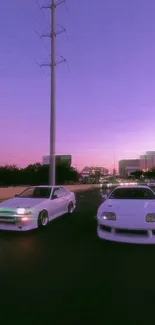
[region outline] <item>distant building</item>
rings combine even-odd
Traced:
[[[70,155],[56,155],[56,164],[65,163],[70,166],[71,166],[72,160],[72,156]],[[50,156],[43,156],[42,159],[42,164],[45,165],[49,165],[50,161]]]
[[[86,177],[96,175],[96,173],[100,173],[101,177],[102,176],[108,175],[109,172],[108,169],[107,169],[103,167],[94,167],[96,166],[88,167],[86,165],[86,168],[85,166],[81,172],[81,175]]]
[[[145,155],[141,155],[140,158],[140,169],[143,169],[141,170],[146,171],[150,169],[155,168],[155,151],[147,151]]]
[[[143,170],[144,172],[149,170],[155,168],[155,151],[147,151],[146,154],[142,155],[140,155],[140,159],[126,159],[119,161],[119,173],[121,177],[124,177],[128,175],[132,172],[138,170]]]
[[[81,176],[85,178],[86,176],[88,178],[90,175],[90,167],[86,167],[88,166],[84,167],[80,174],[81,174]]]
[[[140,159],[126,159],[119,161],[119,173],[121,177],[126,177],[130,175],[130,173],[135,171],[140,170]]]
[[[146,154],[146,169],[151,169],[155,167],[155,151],[147,151]]]
[[[146,171],[147,169],[147,160],[146,155],[141,155],[140,158],[140,170]]]
[[[95,173],[100,173],[101,176],[105,176],[109,174],[109,170],[104,167],[98,167],[92,166],[94,167],[90,167],[90,174],[95,175],[97,174]]]

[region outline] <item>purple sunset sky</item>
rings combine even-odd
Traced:
[[[73,165],[79,168],[93,164],[113,168],[114,152],[116,161],[123,158],[136,158],[147,150],[155,150],[155,128],[154,124],[155,114],[155,0],[67,0],[67,11],[65,4],[57,8],[57,23],[63,24],[67,31],[67,39],[64,33],[57,37],[57,52],[67,58],[69,69],[63,64],[57,66],[57,121],[56,154],[73,154]],[[0,164],[15,164],[22,166],[41,160],[42,156],[49,153],[49,122],[50,88],[49,68],[40,68],[36,63],[49,62],[50,40],[44,38],[44,43],[35,32],[36,29],[40,35],[49,31],[50,11],[44,10],[45,17],[37,6],[35,0],[6,0],[0,2],[0,36],[1,40],[0,65]],[[49,4],[50,0],[39,0],[40,5]]]

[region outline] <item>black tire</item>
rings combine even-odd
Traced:
[[[70,202],[68,206],[68,213],[69,215],[73,213],[74,211],[74,206],[73,202]]]
[[[49,221],[48,216],[48,212],[45,210],[44,210],[40,212],[38,218],[38,228],[46,228]]]

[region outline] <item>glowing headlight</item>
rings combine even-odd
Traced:
[[[32,213],[31,209],[29,208],[19,208],[16,210],[17,214],[22,215],[31,215]]]
[[[116,220],[116,216],[115,213],[111,212],[103,212],[100,216],[101,219],[106,220],[110,220],[115,221]]]
[[[146,222],[155,222],[155,213],[148,213],[146,216]]]
[[[18,208],[17,210],[17,214],[21,215],[25,214],[26,211],[25,208]]]

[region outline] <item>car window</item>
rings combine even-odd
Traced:
[[[25,190],[25,191],[20,194],[19,193],[19,197],[26,198],[49,198],[51,193],[51,189],[47,187],[31,187],[33,188],[29,188]]]
[[[33,188],[28,188],[18,195],[20,197],[27,197],[28,198],[33,197],[34,188],[32,187]]]
[[[60,198],[64,195],[63,194],[61,190],[59,189],[61,188],[56,188],[53,190],[52,197],[53,199]]]
[[[34,190],[33,197],[40,198],[49,198],[50,197],[51,189],[49,188],[40,188],[42,187],[38,188],[36,187]]]
[[[65,196],[69,194],[69,192],[63,187],[61,187],[61,192],[62,190],[63,196]]]
[[[155,199],[155,195],[150,189],[142,188],[120,188],[122,189],[117,189],[112,192],[109,197],[109,199],[141,199],[145,199],[149,200]]]

